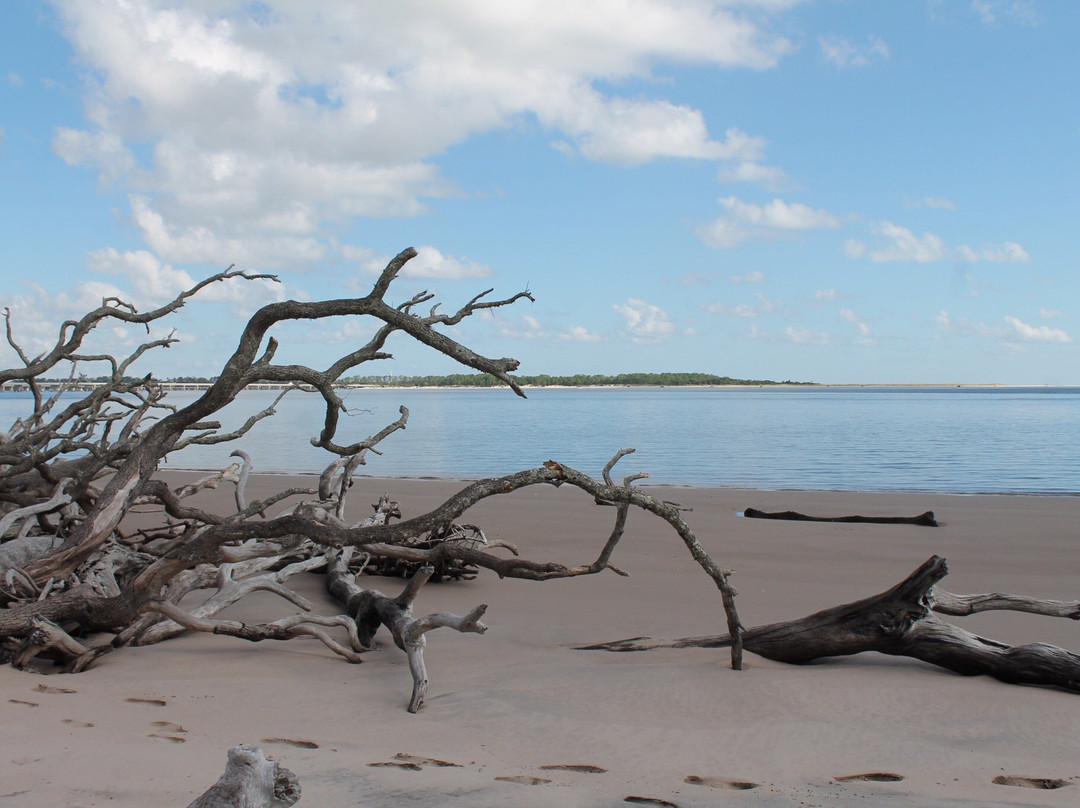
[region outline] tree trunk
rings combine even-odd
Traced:
[[[934,586],[948,574],[946,559],[934,555],[898,585],[870,598],[820,611],[805,618],[747,629],[741,634],[745,649],[771,660],[801,665],[825,657],[850,655],[868,651],[915,658],[964,675],[988,675],[1006,683],[1055,686],[1073,692],[1080,692],[1080,655],[1046,644],[1038,643],[1015,647],[970,633],[936,617]],[[1076,618],[1076,605],[1003,595],[985,596],[961,596],[941,592],[948,613],[959,613],[958,603],[968,604],[967,614],[992,608],[1009,609]],[[658,641],[642,637],[583,647],[590,650],[637,651],[663,647],[728,647],[733,640],[729,635]]]
[[[201,796],[189,804],[188,808],[288,808],[301,798],[299,780],[292,772],[267,759],[260,749],[245,745],[237,745],[229,750],[224,774]]]

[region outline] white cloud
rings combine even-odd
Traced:
[[[1033,341],[1071,343],[1073,338],[1063,330],[1051,328],[1047,326],[1031,326],[1012,316],[1005,316],[1005,321],[1022,340]]]
[[[834,36],[819,36],[818,41],[819,47],[824,58],[839,69],[845,69],[851,67],[865,67],[878,60],[888,60],[890,56],[890,51],[887,45],[881,38],[874,36],[869,36],[866,45],[862,46],[857,45],[845,37]]]
[[[782,300],[770,298],[759,292],[754,294],[758,301],[757,305],[740,304],[732,306],[722,302],[716,302],[703,305],[702,308],[707,312],[720,315],[752,318],[760,315],[777,311],[782,311],[787,308]]]
[[[802,344],[823,345],[831,343],[832,339],[831,335],[825,332],[816,332],[801,326],[788,326],[781,337],[786,341],[796,344]]]
[[[840,309],[840,319],[855,326],[856,333],[855,342],[861,345],[872,346],[877,344],[877,340],[873,337],[869,325],[851,309],[847,308]]]
[[[635,298],[630,298],[623,305],[616,304],[611,308],[624,319],[623,328],[632,341],[639,343],[653,343],[663,341],[674,334],[675,328],[667,313],[660,307]]]
[[[800,203],[789,203],[777,198],[762,206],[744,202],[733,196],[719,199],[720,205],[726,209],[726,214],[698,229],[698,235],[708,245],[719,248],[730,248],[749,240],[778,238],[816,229],[838,228],[841,224],[840,218],[823,209],[815,209]]]
[[[1064,311],[1054,309],[1040,308],[1039,313],[1043,319],[1051,319],[1064,318],[1068,316]]]
[[[634,164],[667,157],[709,160],[727,165],[733,178],[769,183],[779,182],[783,172],[760,164],[762,141],[734,129],[714,139],[700,110],[660,97],[660,82],[652,82],[653,95],[618,95],[620,81],[651,81],[656,67],[684,64],[767,70],[794,47],[756,20],[791,4],[787,2],[757,3],[745,12],[738,4],[665,0],[608,0],[598,3],[528,0],[511,3],[359,3],[330,0],[266,0],[257,4],[212,0],[181,4],[165,0],[67,0],[57,8],[79,61],[87,68],[86,129],[61,129],[53,148],[68,163],[93,166],[104,181],[121,185],[142,201],[132,214],[162,261],[241,261],[259,266],[304,263],[326,254],[327,224],[359,216],[412,216],[424,210],[424,199],[457,193],[431,160],[474,135],[536,121],[570,150],[592,160]]]
[[[943,240],[932,233],[927,232],[918,237],[907,228],[885,221],[872,225],[873,232],[885,238],[890,244],[883,248],[869,252],[870,259],[876,262],[909,261],[921,263],[945,260],[950,256]]]
[[[846,256],[853,258],[861,258],[866,252],[867,248],[865,243],[855,239],[846,239],[843,244],[842,251]]]
[[[987,245],[976,249],[965,245],[956,248],[956,255],[959,260],[972,263],[982,261],[998,263],[1007,263],[1026,262],[1030,261],[1030,257],[1021,245],[1014,242],[1005,242],[999,245]]]
[[[516,321],[497,315],[498,329],[501,337],[519,339],[546,339],[549,335],[537,318],[530,315],[524,315]]]
[[[433,246],[423,245],[416,248],[417,255],[405,264],[400,273],[400,277],[448,280],[485,278],[494,275],[491,268],[467,258],[456,258],[444,255]],[[392,257],[358,245],[344,245],[341,253],[346,260],[356,261],[365,273],[375,275],[381,273]]]
[[[827,290],[817,290],[814,295],[815,299],[819,301],[836,300],[840,299],[841,296],[834,287]]]
[[[867,253],[873,262],[907,262],[926,263],[953,260],[967,263],[982,262],[1012,263],[1029,261],[1030,257],[1021,245],[1014,242],[987,245],[977,248],[964,245],[949,249],[942,238],[930,232],[918,236],[908,229],[888,221],[880,221],[870,226],[873,232],[884,239],[885,245]],[[861,242],[854,242],[850,245],[845,245],[845,252],[852,257],[860,257],[864,252]]]
[[[974,322],[964,318],[953,318],[948,311],[943,310],[935,318],[935,326],[941,334],[955,334],[995,340],[1005,343],[1011,342],[1016,347],[1015,339],[1024,342],[1041,342],[1072,343],[1072,338],[1066,331],[1045,326],[1032,326],[1013,316],[1007,315],[1003,318],[1006,325],[1002,326],[989,325],[982,322]]]
[[[744,273],[731,276],[729,280],[733,283],[759,283],[764,282],[765,278],[764,273],[754,270]]]
[[[904,207],[911,209],[915,209],[926,208],[944,210],[954,210],[956,207],[955,203],[948,199],[943,197],[938,197],[928,196],[920,199],[912,199],[905,197],[903,201]]]
[[[971,7],[984,24],[996,24],[1002,19],[1029,26],[1038,25],[1042,19],[1033,0],[972,0]]]
[[[558,342],[571,343],[596,343],[606,341],[606,338],[599,334],[590,331],[582,326],[573,326],[566,331],[559,334],[556,338]]]

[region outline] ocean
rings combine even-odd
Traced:
[[[380,477],[432,477],[468,479],[505,474],[555,460],[596,476],[619,448],[637,449],[617,465],[615,478],[638,472],[648,472],[649,483],[779,489],[995,493],[1080,494],[1080,388],[872,387],[644,388],[531,388],[525,401],[506,389],[361,389],[343,393],[351,415],[341,417],[338,444],[361,440],[397,418],[400,404],[411,410],[407,429],[387,439],[359,473]],[[223,468],[235,447],[249,452],[258,472],[320,472],[333,457],[309,444],[322,425],[322,403],[316,395],[292,391],[279,406],[279,412],[235,444],[191,448],[168,456],[166,468]],[[233,428],[274,399],[272,391],[246,391],[221,414],[224,428]],[[0,423],[9,424],[28,405],[28,394],[0,393]],[[192,400],[196,392],[176,392],[168,398],[178,405]]]

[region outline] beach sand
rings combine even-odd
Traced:
[[[484,571],[475,582],[426,586],[415,611],[467,611],[478,603],[489,603],[485,636],[441,630],[428,635],[428,701],[416,716],[405,712],[411,685],[405,656],[380,633],[381,650],[351,666],[312,639],[254,644],[227,637],[193,633],[149,648],[121,649],[75,677],[0,668],[0,808],[56,806],[185,806],[218,778],[229,746],[254,743],[300,777],[303,806],[617,806],[632,796],[687,806],[904,806],[1075,805],[1080,798],[1080,697],[1059,691],[958,676],[916,661],[870,654],[794,668],[748,654],[744,672],[731,671],[727,650],[664,650],[627,654],[574,650],[571,646],[641,635],[670,638],[724,631],[718,591],[663,521],[635,512],[612,562],[626,571],[545,583],[499,579]],[[883,591],[935,553],[947,557],[951,572],[941,586],[954,593],[1005,592],[1071,600],[1080,568],[1080,498],[649,488],[694,510],[686,518],[718,564],[734,569],[740,615],[746,627],[796,617]],[[590,563],[606,539],[614,513],[575,490],[543,487],[488,500],[466,515],[494,538],[517,543],[525,557],[571,564]],[[1080,627],[1070,620],[993,612],[957,620],[967,629],[1011,643],[1042,641],[1080,649]],[[350,496],[357,519],[384,490],[399,500],[406,518],[431,508],[461,485],[448,481],[358,479]],[[745,507],[819,514],[913,515],[932,508],[941,527],[762,521],[737,516]],[[281,599],[257,593],[226,614],[260,622],[296,611]],[[340,613],[315,574],[291,581],[324,614]],[[1076,781],[1056,791],[994,784],[994,778],[1011,775]],[[249,498],[298,482],[286,476],[254,479]],[[401,582],[367,577],[367,583],[394,595]],[[230,503],[230,491],[200,493],[204,503]],[[878,773],[897,774],[893,782],[837,778]]]

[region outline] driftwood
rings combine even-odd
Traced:
[[[988,675],[1007,683],[1055,686],[1073,692],[1080,692],[1080,656],[1055,646],[1039,643],[1015,647],[968,632],[936,617],[935,611],[957,615],[1000,608],[1078,619],[1080,604],[995,594],[960,596],[934,590],[948,572],[945,559],[934,555],[895,587],[872,597],[821,611],[805,618],[746,629],[742,634],[743,648],[768,659],[793,664],[807,663],[823,658],[875,651],[886,654],[912,657],[964,675]],[[733,642],[730,634],[665,641],[643,637],[580,647],[584,650],[639,651],[656,648],[727,647]]]
[[[834,517],[826,517],[812,516],[789,510],[780,512],[767,512],[752,508],[748,508],[742,513],[747,518],[798,521],[821,522],[854,523],[887,524],[908,524],[921,526],[938,527],[933,511],[927,511],[916,516],[908,517],[890,517],[853,515]]]
[[[421,568],[409,581],[401,593],[393,599],[376,590],[359,586],[349,567],[353,548],[345,548],[329,555],[326,582],[328,592],[345,606],[350,616],[355,620],[360,642],[367,647],[373,647],[375,633],[383,625],[389,629],[396,645],[407,654],[413,681],[413,688],[407,711],[414,714],[422,706],[429,683],[424,657],[427,632],[444,626],[463,632],[483,634],[488,627],[479,620],[487,610],[487,604],[481,604],[464,616],[446,613],[437,613],[418,618],[412,615],[412,606],[422,587],[436,571],[430,566]]]
[[[189,804],[187,808],[286,808],[293,805],[300,799],[301,791],[298,779],[295,774],[266,757],[260,749],[246,745],[237,745],[229,750],[225,771],[218,781],[199,797]]]

